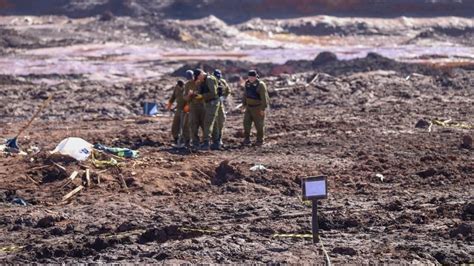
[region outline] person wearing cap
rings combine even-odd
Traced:
[[[173,91],[167,105],[167,109],[171,110],[173,104],[176,100],[176,109],[173,120],[171,130],[172,135],[174,140],[174,144],[182,144],[177,142],[181,141],[180,140],[180,135],[184,144],[188,145],[189,141],[189,126],[188,119],[186,119],[185,108],[188,102],[184,98],[184,83],[182,80],[178,80],[177,84],[173,89]]]
[[[200,69],[196,69],[194,72],[194,79],[197,83],[197,94],[192,95],[190,96],[198,99],[202,99],[204,102],[205,112],[204,123],[204,127],[203,142],[200,148],[203,150],[210,150],[210,141],[215,121],[216,121],[217,113],[220,103],[218,98],[217,91],[218,83],[216,78]]]
[[[198,93],[197,88],[196,82],[194,79],[194,71],[189,70],[185,72],[189,81],[185,85],[185,94],[184,98],[189,104],[189,115],[190,133],[192,144],[194,148],[199,148],[200,144],[199,129],[204,133],[204,123],[205,113],[204,102],[202,98],[199,99],[196,97]]]
[[[253,122],[257,131],[257,140],[255,144],[259,146],[263,145],[264,138],[265,120],[265,111],[269,104],[269,98],[268,91],[266,85],[263,81],[259,80],[259,76],[255,70],[250,70],[248,73],[248,79],[245,83],[243,103],[242,103],[245,108],[244,118],[243,122],[244,130],[244,136],[245,138],[243,144],[246,145],[251,145],[250,135]]]
[[[218,82],[217,93],[219,98],[220,104],[217,114],[216,121],[214,125],[213,132],[213,144],[210,149],[220,150],[223,146],[222,138],[224,129],[224,125],[226,118],[224,103],[225,99],[230,95],[231,91],[226,80],[222,78],[222,73],[219,69],[215,69],[213,73],[214,77],[216,78]]]

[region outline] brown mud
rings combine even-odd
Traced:
[[[7,263],[157,263],[325,263],[321,245],[313,245],[311,239],[298,237],[311,231],[311,206],[301,200],[301,177],[323,175],[328,176],[329,196],[319,204],[321,238],[332,263],[424,263],[456,264],[473,262],[473,187],[474,165],[473,161],[474,89],[472,19],[456,17],[414,18],[348,18],[324,16],[280,19],[256,19],[235,24],[227,22],[242,19],[223,16],[200,16],[179,20],[180,14],[160,14],[178,2],[185,6],[203,4],[195,9],[200,15],[211,1],[57,1],[53,11],[39,9],[41,16],[31,16],[27,9],[2,13],[19,15],[0,17],[0,138],[14,137],[44,100],[53,94],[53,101],[19,139],[20,147],[29,155],[0,154],[0,262]],[[170,127],[172,114],[164,111],[157,117],[142,117],[142,103],[148,102],[164,103],[171,94],[171,88],[187,69],[200,66],[209,71],[220,67],[234,91],[226,103],[227,117],[223,151],[196,151],[176,150],[171,145]],[[242,78],[249,68],[257,68],[269,89],[271,107],[266,114],[267,128],[266,144],[261,147],[242,147],[242,113],[234,108],[241,102]],[[65,137],[80,137],[92,143],[136,149],[141,153],[138,159],[118,159],[119,167],[96,167],[90,162],[80,162],[48,153]],[[276,12],[294,1],[278,1],[272,10]],[[85,187],[64,202],[63,197],[81,185]],[[73,19],[61,15],[75,12],[81,17]],[[267,170],[250,171],[257,164],[263,165]],[[73,181],[68,179],[75,170],[79,173]],[[0,0],[0,8],[12,2]],[[19,9],[28,1],[16,1]]]
[[[414,126],[419,119],[449,119],[473,125],[473,71],[454,68],[449,76],[412,75],[409,79],[394,69],[333,75],[321,73],[310,86],[305,86],[318,72],[266,77],[272,100],[272,109],[268,112],[267,143],[264,147],[240,147],[242,115],[236,111],[229,114],[225,139],[228,149],[221,152],[178,152],[169,145],[169,117],[145,118],[139,116],[141,99],[166,96],[170,91],[151,84],[139,84],[101,88],[86,83],[43,90],[36,85],[7,82],[9,90],[2,90],[2,112],[7,114],[0,134],[5,137],[12,136],[23,123],[14,122],[19,118],[26,118],[47,94],[55,93],[55,102],[20,142],[24,148],[38,146],[43,152],[30,156],[2,156],[0,174],[2,182],[1,257],[4,262],[158,262],[324,262],[320,247],[300,238],[277,238],[274,234],[299,234],[310,232],[310,208],[300,201],[300,177],[323,174],[329,177],[330,195],[320,206],[322,239],[333,263],[356,262],[423,262],[456,263],[472,261],[472,179],[473,173],[472,148],[463,147],[463,136],[472,134],[472,129],[433,126],[432,131]],[[92,184],[66,203],[61,203],[61,198],[78,184],[61,185],[73,169],[83,170],[81,165],[61,159],[54,161],[69,170],[67,175],[52,164],[46,153],[66,136],[79,136],[89,141],[138,149],[142,155],[139,159],[125,161],[119,171],[93,169]],[[10,203],[14,197],[21,197],[31,205],[21,206]],[[262,164],[270,170],[253,172],[248,169],[256,164]],[[118,174],[125,179],[127,190],[119,182]],[[100,175],[101,183],[97,184],[95,175]],[[239,83],[230,83],[237,90]]]

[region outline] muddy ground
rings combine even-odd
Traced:
[[[472,19],[339,19],[324,16],[294,20],[256,20],[230,25],[214,17],[186,21],[155,18],[110,17],[102,16],[73,19],[59,16],[0,17],[0,65],[0,138],[13,137],[49,95],[54,95],[52,103],[18,140],[27,155],[0,154],[0,261],[6,263],[116,262],[267,263],[324,263],[323,250],[309,238],[281,236],[277,234],[308,234],[311,230],[311,205],[301,200],[301,177],[327,175],[330,195],[319,203],[321,239],[332,263],[469,263],[474,259],[473,240],[474,214],[473,195],[474,165],[472,144],[474,119],[474,77],[472,51]],[[142,103],[146,101],[164,102],[171,92],[171,87],[188,67],[222,68],[234,92],[225,105],[228,111],[224,151],[189,151],[172,149],[170,132],[171,113],[164,112],[158,117],[142,116]],[[258,69],[269,88],[271,103],[267,116],[267,138],[264,147],[241,147],[243,113],[233,109],[240,103],[241,77],[250,66]],[[72,136],[80,137],[92,143],[136,149],[141,153],[138,159],[118,159],[119,167],[97,168],[90,161],[81,163],[49,154],[62,139]],[[87,167],[90,171],[90,185],[66,201],[61,198],[85,181]],[[297,59],[288,61],[276,58],[302,50]],[[195,30],[207,27],[217,34],[199,35]],[[75,169],[80,175],[72,182],[65,182]],[[265,55],[258,57],[245,54],[247,48]],[[255,164],[262,164],[267,170],[250,171]],[[384,47],[393,42],[396,47]]]
[[[320,204],[322,239],[333,263],[356,262],[424,262],[455,263],[472,261],[473,219],[472,193],[473,171],[472,148],[462,146],[463,136],[472,136],[472,129],[432,126],[431,130],[414,126],[421,119],[447,119],[473,125],[473,72],[455,68],[447,81],[437,76],[415,75],[409,78],[394,71],[379,71],[337,75],[321,74],[310,86],[304,86],[316,73],[309,73],[265,78],[271,89],[272,109],[268,114],[267,143],[264,147],[240,147],[242,114],[235,112],[229,114],[225,139],[229,149],[221,152],[177,152],[170,147],[169,117],[145,118],[138,116],[140,108],[135,103],[149,94],[166,95],[170,91],[154,90],[151,84],[137,84],[133,88],[123,87],[100,88],[84,85],[46,91],[57,95],[55,102],[20,142],[24,148],[39,146],[42,152],[29,156],[1,156],[2,197],[1,244],[3,262],[154,262],[158,261],[219,262],[323,262],[320,246],[311,244],[310,239],[272,237],[277,233],[298,234],[310,232],[310,208],[300,201],[300,177],[323,174],[328,176],[330,196]],[[89,141],[138,149],[141,155],[138,160],[126,160],[119,170],[100,170],[86,164],[93,172],[93,184],[64,204],[60,199],[78,184],[61,187],[67,175],[52,166],[44,151],[52,150],[59,141],[68,136],[79,136]],[[24,111],[31,111],[42,97],[40,88],[31,89],[31,85],[8,84],[8,96],[2,96],[2,104],[35,102]],[[9,122],[2,126],[1,136],[13,136],[23,123]],[[70,171],[82,167],[60,158],[55,161]],[[25,207],[9,203],[14,197],[21,197],[31,204]],[[253,172],[248,169],[255,164],[263,164],[269,171]],[[119,176],[123,176],[128,188],[122,187]],[[122,118],[107,118],[116,111]],[[102,183],[95,184],[99,174]],[[185,231],[189,228],[204,231]],[[123,111],[134,110],[135,115]],[[231,160],[229,166],[221,162]]]

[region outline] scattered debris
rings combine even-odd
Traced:
[[[73,171],[71,175],[66,179],[60,187],[63,188],[67,186],[68,185],[73,182],[73,181],[76,177],[78,175],[78,171]]]
[[[63,155],[67,155],[79,161],[83,161],[87,159],[92,153],[93,145],[90,143],[80,138],[74,137],[68,137],[60,142],[54,150],[50,152],[51,154],[58,153]]]
[[[262,165],[260,164],[258,164],[253,166],[249,169],[252,171],[267,171],[268,169]]]
[[[87,187],[90,187],[91,183],[90,176],[90,170],[88,169],[87,168],[85,173],[86,183]]]
[[[97,168],[106,168],[116,166],[118,165],[118,162],[113,158],[108,159],[110,160],[103,160],[91,159],[92,164]]]
[[[77,193],[81,191],[84,187],[85,186],[80,185],[73,190],[64,196],[62,199],[63,202],[67,200],[73,196]]]
[[[39,147],[35,146],[31,146],[28,150],[27,148],[27,153],[31,155],[33,155],[38,153],[42,150]]]
[[[12,199],[11,203],[24,206],[27,206],[28,204],[24,199],[17,197],[16,197]]]
[[[378,173],[374,176],[379,179],[380,179],[381,182],[384,182],[384,176],[382,174]]]
[[[139,156],[139,152],[135,150],[128,149],[128,148],[108,147],[104,145],[100,144],[95,144],[94,147],[95,149],[121,157],[128,158],[136,158]]]
[[[469,124],[463,123],[455,122],[450,119],[446,120],[441,120],[435,119],[430,122],[434,125],[435,125],[443,127],[459,128],[464,129],[473,129],[474,127],[474,126]]]

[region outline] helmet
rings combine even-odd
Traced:
[[[192,70],[187,70],[185,75],[188,80],[192,80],[194,78],[194,74]]]
[[[194,80],[197,80],[199,75],[202,73],[204,73],[204,72],[203,70],[198,68],[199,69],[195,69],[193,72],[194,76]]]
[[[251,77],[258,77],[257,71],[255,70],[251,70],[248,72],[248,76]]]
[[[221,79],[222,77],[222,73],[219,69],[215,69],[213,73],[213,74],[216,78]]]

